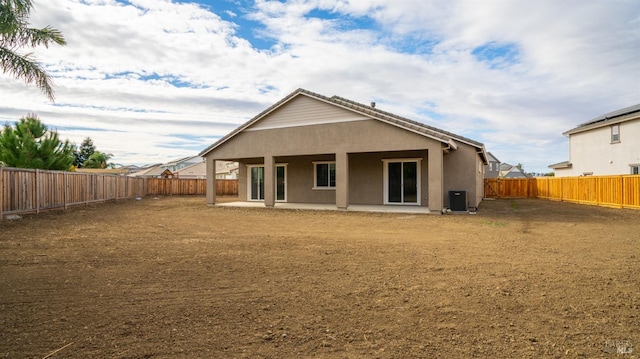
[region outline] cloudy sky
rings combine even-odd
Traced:
[[[35,0],[30,20],[33,27],[51,26],[61,30],[69,44],[37,49],[33,53],[55,79],[56,103],[51,103],[37,88],[0,73],[0,123],[13,122],[29,113],[36,113],[44,123],[77,144],[90,136],[99,150],[113,154],[115,163],[143,165],[198,154],[201,150],[296,89],[302,88],[328,96],[338,95],[361,103],[377,102],[378,108],[482,142],[501,162],[522,163],[528,172],[549,172],[548,165],[568,159],[568,140],[561,133],[606,112],[640,103],[640,1],[634,0],[280,0],[242,1],[238,0],[180,1],[172,0]]]

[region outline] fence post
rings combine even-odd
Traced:
[[[64,208],[65,210],[68,209],[68,192],[69,188],[68,181],[68,174],[69,173],[65,172],[63,177],[64,189]]]
[[[89,197],[90,186],[89,185],[89,175],[88,173],[84,176],[85,178],[86,183],[85,200],[85,205],[88,205]]]
[[[3,214],[4,202],[4,195],[5,187],[3,171],[3,166],[0,165],[0,220],[1,222],[4,218]]]
[[[40,205],[40,173],[39,169],[35,169],[35,194],[36,199],[35,201],[36,207],[36,211],[37,215],[39,213]]]

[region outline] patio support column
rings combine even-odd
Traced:
[[[215,205],[216,199],[216,161],[212,158],[206,158],[206,197],[207,205],[211,206]]]
[[[341,210],[346,210],[348,206],[349,200],[349,163],[348,154],[345,152],[335,153],[336,165],[336,207]]]
[[[443,162],[443,150],[438,146],[437,148],[430,148],[428,152],[428,206],[430,211],[437,212],[441,212],[443,208],[443,177],[444,173]]]
[[[264,202],[266,207],[274,207],[275,203],[275,165],[273,156],[267,154],[264,158]]]

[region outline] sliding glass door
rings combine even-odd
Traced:
[[[264,201],[264,165],[249,165],[248,170],[249,184],[248,188],[249,192],[249,201]],[[287,190],[286,181],[286,165],[282,164],[275,165],[275,182],[276,196],[275,200],[278,202],[286,202],[287,198],[286,194]]]
[[[385,180],[385,204],[419,204],[419,196],[420,198],[419,187],[420,180],[419,171],[419,160],[413,159],[404,159],[400,160],[385,160]]]
[[[249,197],[251,201],[257,201],[264,200],[264,166],[249,166],[249,177],[250,175],[249,184]]]

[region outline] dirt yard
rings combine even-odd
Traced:
[[[559,357],[638,358],[640,351],[640,211],[610,209],[538,200],[512,200],[484,201],[476,215],[407,215],[206,207],[203,198],[147,198],[141,200],[102,204],[0,222],[0,357],[17,358],[352,358],[522,358]]]

